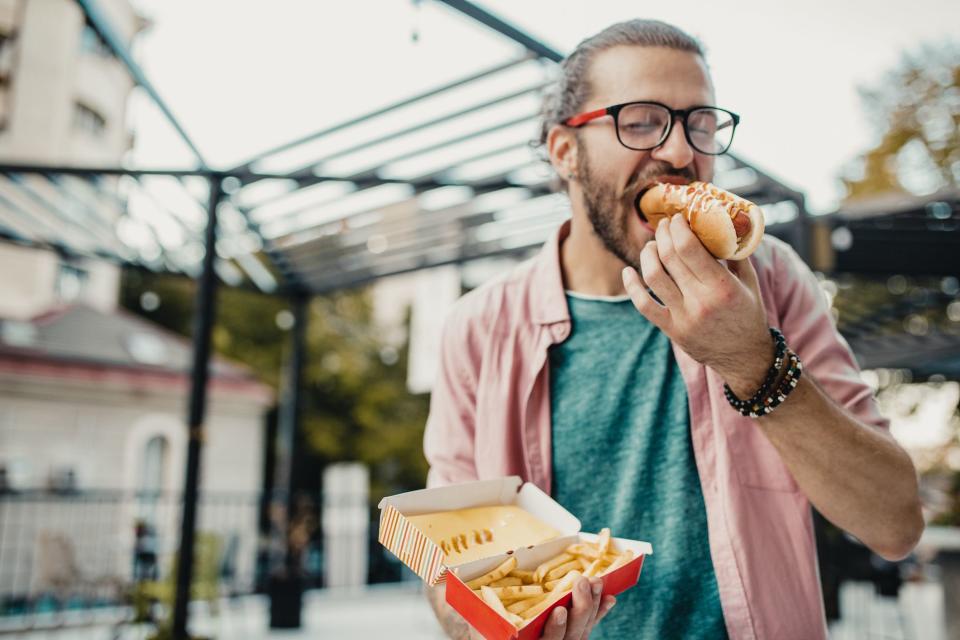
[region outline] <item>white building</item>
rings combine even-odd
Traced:
[[[126,125],[126,104],[134,83],[121,61],[115,57],[87,22],[76,0],[0,0],[0,160],[9,162],[92,165],[116,165],[132,145],[133,138]],[[0,245],[0,317],[26,319],[62,300],[80,300],[107,312],[116,307],[119,269],[106,263],[83,260],[61,261],[55,254]],[[129,43],[145,25],[126,0],[104,0],[97,3],[123,39]],[[0,186],[0,198],[23,205],[27,214],[43,215],[25,206],[23,195],[6,183]],[[113,222],[120,213],[103,206],[100,212],[106,224]],[[25,177],[40,184],[42,179]]]
[[[186,450],[186,422],[191,343],[118,308],[120,267],[91,259],[62,258],[52,252],[0,243],[0,524],[0,599],[42,591],[53,582],[102,577],[129,579],[135,519],[144,518],[156,525],[161,555],[176,547]],[[0,162],[97,166],[118,164],[133,142],[126,124],[126,105],[134,84],[125,67],[88,24],[77,0],[0,0]],[[252,574],[257,527],[257,497],[262,488],[265,412],[274,402],[273,392],[244,367],[215,358],[209,387],[201,489],[207,493],[232,492],[234,503],[201,504],[198,529],[220,533],[233,554],[238,572]],[[19,216],[50,216],[24,193],[31,189],[52,199],[64,196],[53,182],[38,176],[21,176],[25,190],[11,180],[0,180],[0,227]],[[99,0],[97,5],[128,44],[145,25],[126,0]],[[122,206],[97,197],[78,206],[98,205],[95,217],[108,237]],[[135,491],[165,492],[163,498],[146,501],[133,497]],[[48,575],[60,570],[41,560],[56,557],[65,575]],[[78,186],[90,186],[79,178],[65,178]],[[168,555],[160,558],[161,571],[167,568]],[[51,216],[49,225],[64,224]]]

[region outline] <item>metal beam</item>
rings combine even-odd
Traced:
[[[437,0],[472,18],[523,46],[529,51],[539,57],[555,62],[559,62],[565,57],[555,50],[489,12],[466,0]]]
[[[88,23],[124,65],[136,83],[144,89],[152,100],[164,115],[196,157],[201,167],[208,166],[199,150],[194,144],[170,109],[153,86],[140,67],[133,59],[126,45],[115,32],[106,17],[100,9],[97,0],[76,0],[86,17]]]
[[[434,261],[425,260],[418,264],[399,268],[385,272],[370,273],[370,272],[356,274],[349,278],[333,283],[320,283],[312,289],[315,295],[323,295],[335,291],[358,287],[383,278],[441,266],[460,264],[483,258],[523,254],[539,247],[543,244],[542,240],[518,246],[505,248],[501,247],[482,250],[476,254],[464,254],[450,259]]]
[[[388,165],[440,150],[446,147],[464,142],[520,124],[532,119],[535,116],[531,115],[499,122],[465,134],[451,138],[426,146],[413,149],[393,156],[380,162],[374,166],[341,179],[342,181],[353,182],[359,190],[388,183],[410,184],[417,190],[442,186],[461,186],[454,182],[438,182],[431,176],[420,182],[415,182],[407,179],[385,178],[380,176],[379,171]],[[293,194],[295,189],[282,196],[272,198],[258,204],[258,208],[278,201],[283,198]],[[294,175],[311,175],[313,164],[309,166],[298,170]],[[251,214],[255,213],[256,207],[247,211]],[[309,210],[313,206],[303,208]]]
[[[379,109],[374,110],[320,130],[308,135],[262,152],[234,167],[231,171],[249,170],[255,163],[268,157],[307,143],[365,121],[385,114],[453,89],[506,70],[530,60],[527,56],[499,64],[448,84],[433,89]]]
[[[313,161],[299,170],[304,171],[317,168],[328,161],[368,148],[373,145],[385,143],[434,126],[529,94],[548,86],[548,83],[539,83],[532,86],[473,105],[455,112],[444,114],[435,118],[412,125],[355,145],[341,149]]]

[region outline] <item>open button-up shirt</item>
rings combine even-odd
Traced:
[[[447,318],[442,340],[441,360],[425,434],[425,453],[430,465],[428,487],[514,475],[551,492],[549,347],[566,339],[571,329],[560,265],[560,244],[569,232],[569,221],[544,246],[540,253],[508,274],[465,295]],[[723,394],[723,379],[674,345],[673,350],[688,391],[692,444],[706,507],[710,549],[728,633],[732,639],[826,639],[826,632],[810,505],[774,448],[751,418],[744,417],[730,407]],[[862,379],[850,348],[836,329],[823,293],[813,274],[789,245],[767,235],[752,257],[770,326],[779,327],[804,364],[804,374],[812,376],[833,400],[863,422],[884,429],[889,426],[878,410],[872,390]]]

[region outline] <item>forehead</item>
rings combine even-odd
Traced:
[[[599,53],[594,59],[589,71],[591,94],[587,108],[597,108],[634,100],[649,100],[661,102],[676,109],[699,104],[713,104],[714,93],[711,79],[704,60],[695,53],[660,47],[628,46],[617,46]]]

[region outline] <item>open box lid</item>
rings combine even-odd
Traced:
[[[472,482],[410,492],[385,498],[380,502],[381,516],[379,537],[381,543],[429,584],[433,585],[445,580],[448,565],[448,558],[441,548],[407,518],[412,516],[477,507],[504,505],[515,505],[558,532],[558,537],[574,534],[580,531],[580,521],[532,483],[524,483],[517,475],[493,480]],[[491,542],[484,552],[489,556],[496,556],[523,547],[506,548]]]

